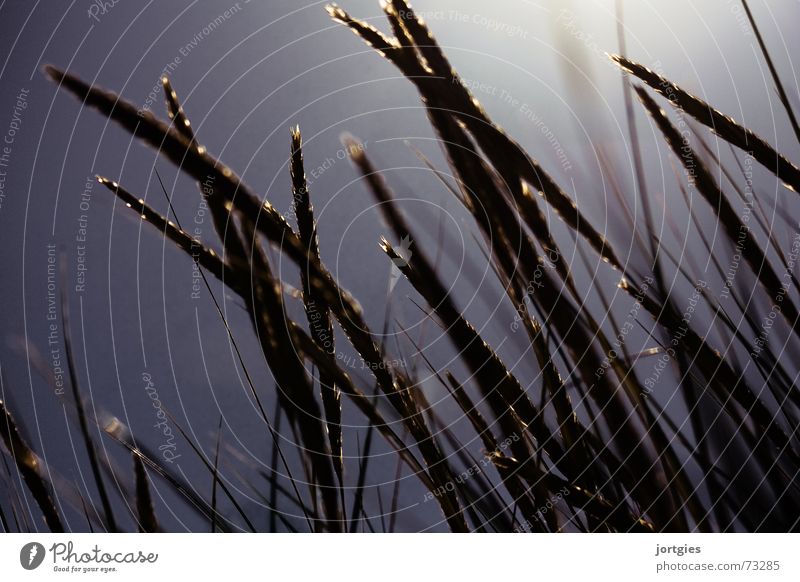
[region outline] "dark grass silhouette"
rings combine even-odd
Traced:
[[[202,184],[214,183],[208,204],[224,253],[218,255],[112,179],[98,180],[204,270],[242,300],[279,394],[277,413],[269,417],[240,355],[240,361],[273,446],[265,465],[289,473],[291,488],[282,488],[273,477],[252,486],[271,508],[270,529],[298,529],[275,509],[278,493],[298,510],[311,531],[357,531],[376,527],[362,507],[372,439],[383,438],[434,499],[451,531],[796,531],[800,517],[798,418],[800,399],[794,379],[768,341],[759,341],[763,315],[775,310],[793,345],[798,341],[797,283],[790,249],[777,247],[770,231],[759,236],[736,214],[736,199],[715,176],[718,168],[733,185],[732,171],[722,166],[697,130],[703,153],[685,142],[651,91],[775,174],[792,197],[800,190],[800,171],[764,139],[659,75],[622,56],[611,57],[631,76],[634,92],[685,172],[677,176],[681,190],[696,189],[757,284],[751,299],[731,285],[735,309],[724,309],[692,264],[680,264],[659,244],[653,231],[641,233],[620,195],[620,204],[648,262],[649,273],[630,267],[542,166],[490,119],[457,75],[426,25],[403,0],[392,0],[383,6],[394,36],[389,37],[332,4],[327,11],[397,67],[417,87],[431,124],[441,141],[455,185],[442,181],[474,219],[475,232],[485,241],[492,267],[515,311],[540,374],[521,378],[480,334],[439,275],[433,257],[419,248],[408,257],[393,245],[415,234],[416,224],[399,209],[389,185],[354,138],[344,138],[351,159],[372,192],[388,228],[381,247],[417,293],[416,300],[450,339],[469,378],[436,367],[420,354],[467,421],[492,467],[464,480],[459,473],[477,461],[433,412],[418,387],[414,370],[392,367],[389,350],[367,324],[357,300],[337,283],[321,259],[311,193],[305,178],[300,129],[292,129],[289,153],[290,187],[269,197],[292,195],[296,228],[200,144],[173,88],[163,79],[170,124],[113,94],[50,66],[45,72],[59,87],[116,122]],[[184,432],[183,436],[207,468],[212,485],[207,499],[132,438],[125,426],[86,417],[75,376],[71,377],[76,407],[103,513],[86,516],[89,528],[160,531],[148,481],[158,479],[187,501],[187,509],[207,518],[210,531],[255,530],[254,521],[219,475],[221,425],[212,462]],[[656,346],[647,353],[632,353],[614,335],[619,328],[602,287],[580,288],[541,206],[547,203],[574,233],[579,253],[588,263],[592,253],[613,273],[639,314],[636,321]],[[12,414],[1,404],[0,433],[17,471],[51,531],[64,528],[39,459],[19,435]],[[112,467],[96,454],[87,422],[99,422],[107,435],[134,455],[131,475],[115,475],[135,493],[129,516],[113,515],[105,492]],[[646,378],[654,353],[667,356],[687,418],[679,423],[652,396]],[[342,399],[349,399],[369,423],[353,488],[346,487],[342,443],[351,437],[342,425]],[[286,302],[297,300],[276,276],[266,246],[282,252],[299,269],[305,322],[291,319]],[[333,340],[336,325],[372,371],[374,384],[361,384],[337,361]],[[292,476],[279,438],[282,417],[299,436],[296,453],[304,459],[304,482]],[[663,283],[683,279],[711,320],[710,327],[685,316],[686,296]],[[16,521],[1,513],[6,531],[41,528]],[[705,250],[723,281],[726,270],[707,241]],[[240,350],[214,297],[237,355]],[[781,100],[793,122],[794,114],[784,92]],[[219,511],[221,499],[233,510]]]

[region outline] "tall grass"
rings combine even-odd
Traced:
[[[356,297],[337,282],[323,262],[310,190],[306,182],[300,129],[291,129],[287,188],[268,194],[269,199],[292,196],[295,226],[201,145],[168,79],[164,79],[169,124],[112,93],[50,66],[44,70],[57,85],[129,131],[199,183],[214,183],[208,202],[223,253],[213,251],[112,179],[99,177],[100,183],[210,275],[241,299],[277,389],[279,414],[268,416],[259,398],[268,387],[256,386],[239,358],[273,446],[268,466],[285,468],[292,486],[285,490],[274,477],[253,486],[274,510],[279,494],[303,514],[302,526],[314,531],[375,530],[376,517],[365,512],[364,490],[372,439],[380,436],[438,505],[442,521],[453,531],[795,531],[800,520],[798,425],[800,400],[793,375],[782,363],[782,351],[759,334],[768,313],[796,348],[798,336],[796,253],[776,246],[772,232],[753,230],[736,212],[742,195],[733,175],[705,144],[705,127],[730,145],[737,156],[750,155],[788,186],[786,197],[800,191],[800,173],[794,163],[755,133],[663,77],[624,56],[612,56],[684,172],[675,173],[679,190],[698,192],[728,245],[740,252],[755,288],[725,287],[735,301],[724,305],[706,281],[726,279],[726,259],[703,237],[712,272],[702,271],[691,258],[681,263],[658,241],[648,214],[645,233],[618,197],[650,270],[632,268],[543,166],[492,120],[459,77],[424,22],[404,0],[382,3],[393,37],[331,5],[328,12],[401,71],[418,90],[430,122],[439,137],[454,182],[442,185],[474,220],[473,230],[485,243],[492,268],[524,333],[536,375],[509,366],[477,329],[426,251],[403,253],[395,245],[417,235],[419,227],[397,204],[391,186],[355,139],[344,139],[352,162],[376,200],[388,229],[380,247],[409,282],[422,309],[443,331],[459,355],[452,368],[438,369],[423,350],[419,353],[483,448],[480,454],[441,422],[421,391],[416,370],[391,366],[391,353],[369,326]],[[74,375],[74,399],[104,515],[88,522],[112,531],[133,520],[141,532],[161,529],[149,485],[155,478],[186,500],[188,508],[207,519],[211,531],[259,528],[219,473],[221,425],[213,461],[183,432],[212,479],[207,499],[132,439],[118,419],[103,428],[133,455],[134,469],[129,479],[137,500],[126,519],[113,515]],[[578,254],[616,277],[635,318],[623,324],[642,329],[653,347],[641,353],[626,345],[602,282],[583,287],[546,217],[546,203],[574,234]],[[10,412],[2,404],[0,433],[18,472],[51,531],[63,528],[38,458],[19,435]],[[342,404],[347,399],[369,425],[356,465],[345,464],[343,449],[359,437],[342,423]],[[336,328],[372,371],[371,379],[353,378],[337,357]],[[303,460],[304,479],[293,477],[279,438],[281,415],[300,438],[294,453]],[[287,257],[300,272],[301,293],[289,294],[274,269],[268,245]],[[667,406],[648,377],[656,355],[666,361],[677,402]],[[699,122],[694,146],[685,141],[658,100]],[[269,528],[293,530],[297,527],[275,511]],[[289,303],[300,300],[306,321],[293,320]],[[29,527],[2,514],[5,529]],[[646,177],[639,166],[639,192],[646,197]],[[479,465],[485,468],[464,478],[463,469]],[[214,300],[234,346],[234,334]],[[757,223],[768,224],[757,204]],[[405,525],[381,520],[388,530]],[[781,99],[796,127],[788,99]],[[691,208],[697,226],[701,209]],[[682,282],[667,289],[664,280]]]

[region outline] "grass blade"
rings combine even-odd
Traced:
[[[740,149],[751,154],[757,161],[783,181],[791,189],[800,194],[800,169],[780,154],[761,137],[712,107],[703,100],[688,93],[675,84],[656,73],[637,63],[618,55],[612,55],[611,59],[626,71],[641,80],[654,90],[669,100],[672,104],[690,115],[699,122],[712,130],[716,135]]]

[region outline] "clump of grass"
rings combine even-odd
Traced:
[[[459,479],[459,470],[476,463],[473,454],[437,416],[419,389],[416,372],[389,366],[390,352],[368,325],[358,301],[336,281],[325,265],[304,167],[300,129],[291,130],[287,190],[269,196],[292,196],[297,228],[201,145],[168,79],[163,80],[170,124],[107,91],[49,66],[45,71],[55,82],[153,148],[200,184],[214,183],[207,197],[223,253],[216,253],[113,180],[98,178],[118,199],[242,300],[278,394],[278,409],[301,439],[296,448],[305,472],[305,492],[292,475],[276,434],[283,426],[270,420],[241,357],[242,365],[273,445],[269,484],[270,527],[296,528],[275,510],[279,493],[300,510],[310,531],[349,531],[376,527],[364,507],[366,475],[373,435],[380,435],[398,457],[398,472],[408,469],[436,502],[451,531],[795,531],[798,526],[800,456],[797,451],[800,396],[776,349],[751,339],[733,322],[744,321],[756,332],[764,309],[779,304],[791,342],[797,341],[796,279],[782,277],[772,259],[777,252],[786,268],[785,251],[764,245],[741,221],[726,186],[714,178],[712,163],[734,184],[727,167],[687,145],[646,87],[633,87],[645,110],[689,176],[675,177],[682,194],[694,187],[711,209],[726,242],[742,247],[743,266],[759,285],[746,301],[741,290],[730,289],[736,308],[725,309],[704,283],[693,260],[681,265],[649,230],[639,240],[654,273],[641,273],[630,267],[541,164],[493,121],[457,75],[428,28],[404,0],[383,2],[392,38],[333,4],[327,11],[400,70],[418,90],[432,127],[440,138],[455,185],[442,178],[443,186],[472,218],[509,306],[514,307],[538,372],[533,378],[508,366],[476,327],[424,251],[405,258],[389,240],[405,241],[417,227],[396,203],[390,186],[356,140],[347,136],[343,143],[379,207],[388,229],[380,247],[407,279],[428,316],[441,328],[459,354],[453,369],[438,369],[421,348],[417,351],[465,419],[491,468],[472,479]],[[136,528],[147,532],[160,530],[150,491],[148,471],[171,487],[216,531],[258,528],[220,475],[220,425],[213,461],[181,430],[212,478],[208,501],[133,440],[117,419],[106,425],[106,433],[133,454]],[[735,148],[747,152],[796,192],[800,184],[798,167],[756,134],[655,73],[620,55],[614,58],[623,69]],[[591,253],[619,278],[618,288],[642,311],[636,320],[655,346],[639,354],[613,340],[617,325],[604,288],[581,288],[541,205],[548,204],[574,234],[578,253],[588,264]],[[33,453],[17,433],[12,417],[0,403],[5,422],[0,434],[52,531],[63,527]],[[644,378],[652,354],[667,354],[686,419],[675,420]],[[304,324],[291,319],[288,303],[294,299],[274,272],[265,246],[272,245],[299,269]],[[336,357],[333,341],[337,328],[371,371],[370,379],[352,378]],[[669,275],[694,289],[698,302],[713,319],[709,327],[685,316],[680,293],[662,284]],[[348,399],[369,424],[365,442],[342,426],[342,400]],[[358,446],[356,485],[350,489],[343,445],[349,441]],[[291,491],[283,489],[274,474],[281,463],[290,475]],[[720,280],[726,272],[706,239],[702,239]],[[108,504],[97,459],[92,464],[104,507]],[[87,419],[79,406],[82,433],[92,456]],[[646,178],[639,168],[639,192],[646,197]],[[234,347],[237,341],[215,301]],[[109,506],[105,523],[116,529]],[[222,498],[233,508],[225,514],[220,508]],[[528,293],[530,281],[537,281],[537,293]],[[390,506],[397,507],[398,484]]]
[[[618,55],[611,55],[612,60],[629,73],[644,82],[654,90],[668,99],[672,104],[714,131],[717,136],[743,151],[748,152],[760,163],[782,180],[790,188],[796,192],[800,192],[800,169],[754,132],[743,126],[699,98],[692,95],[674,83],[641,65]]]

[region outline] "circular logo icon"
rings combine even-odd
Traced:
[[[40,566],[44,559],[46,552],[44,547],[42,544],[35,542],[30,542],[23,546],[20,552],[20,562],[23,568],[27,570],[33,570]]]

